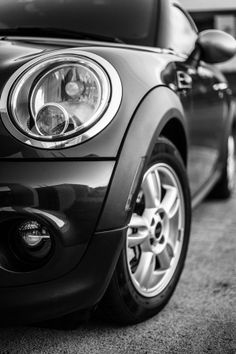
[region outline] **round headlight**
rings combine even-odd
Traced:
[[[93,68],[91,63],[78,64],[76,63],[66,63],[51,69],[37,79],[32,89],[32,93],[30,99],[30,107],[35,127],[42,137],[47,138],[63,138],[67,135],[76,133],[94,124],[106,107],[109,100],[110,92],[109,82],[104,72],[99,67]],[[34,133],[33,129],[31,127],[31,133]]]
[[[14,85],[10,97],[10,109],[12,121],[21,134],[27,135],[32,140],[26,140],[23,142],[46,148],[64,147],[76,144],[88,139],[101,131],[111,120],[119,107],[121,99],[121,84],[118,75],[113,67],[103,59],[98,57],[102,64],[90,58],[76,55],[69,54],[49,57],[29,67],[21,76]],[[114,88],[116,88],[118,95],[118,100],[114,98]],[[41,142],[41,144],[34,144],[35,140]]]

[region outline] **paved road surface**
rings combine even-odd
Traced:
[[[0,329],[0,353],[81,353],[85,354],[102,353],[125,353],[129,354],[136,353],[215,353],[236,353],[236,194],[229,202],[207,202],[201,205],[194,213],[191,242],[186,266],[180,282],[172,299],[166,308],[159,315],[144,323],[130,327],[124,328],[114,327],[108,324],[91,321],[72,331],[63,331],[30,327],[19,327]]]

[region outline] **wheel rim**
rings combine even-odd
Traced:
[[[130,277],[133,284],[137,290],[142,296],[151,297],[158,295],[166,288],[173,276],[179,261],[183,245],[185,218],[184,198],[181,185],[175,171],[168,165],[164,163],[158,163],[148,169],[143,178],[140,190],[127,232],[127,260]]]
[[[234,139],[231,135],[228,139],[228,148],[227,167],[228,185],[229,190],[231,190],[234,188],[235,168],[235,158],[234,156],[235,152],[235,148]]]

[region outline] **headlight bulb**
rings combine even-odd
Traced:
[[[84,89],[84,84],[78,81],[70,81],[72,82],[68,82],[65,87],[65,90],[68,96],[73,97],[78,97],[83,93]]]

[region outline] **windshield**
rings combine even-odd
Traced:
[[[27,27],[54,28],[94,34],[105,36],[118,38],[128,43],[144,45],[153,45],[156,36],[157,0],[59,0],[0,0],[0,34],[2,29]],[[28,35],[34,35],[30,29]]]

